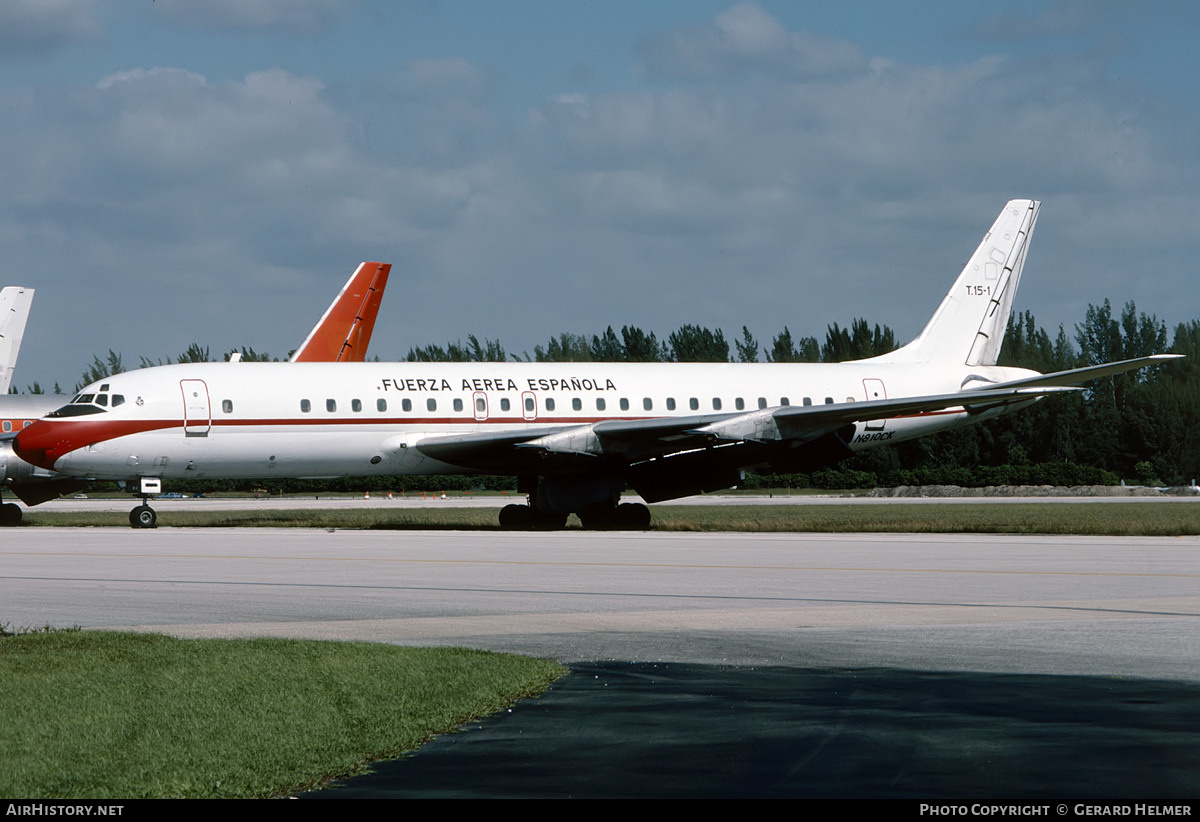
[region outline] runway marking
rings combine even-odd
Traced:
[[[306,562],[409,564],[418,565],[476,565],[556,567],[696,569],[866,573],[981,574],[985,575],[1116,577],[1183,579],[1200,578],[1200,573],[1174,572],[1170,573],[1055,570],[1040,571],[992,569],[862,567],[688,563],[585,562],[575,561],[460,559],[437,558],[433,559],[381,557],[266,555],[170,554],[153,553],[83,552],[17,552],[3,551],[2,556],[117,558],[130,558],[164,560],[264,560]]]
[[[94,582],[99,583],[250,587],[297,589],[406,591],[452,593],[515,594],[545,596],[582,596],[662,600],[667,599],[714,601],[787,602],[914,607],[987,609],[1023,609],[1151,616],[1200,617],[1200,612],[1147,610],[1134,608],[1117,608],[1078,604],[1055,604],[1051,602],[940,602],[897,600],[883,600],[767,595],[693,594],[665,592],[639,592],[514,588],[493,587],[489,588],[471,587],[327,583],[295,583],[237,580],[208,580],[11,576],[0,576],[0,580],[44,582]],[[653,610],[638,613],[658,613]]]
[[[475,638],[538,635],[584,634],[609,632],[648,633],[704,631],[731,632],[819,631],[833,629],[879,627],[877,615],[826,603],[814,607],[678,609],[647,611],[625,610],[596,613],[562,612],[546,613],[364,619],[138,625],[103,628],[166,633],[183,637],[288,636],[357,639],[376,641],[459,641]],[[993,623],[997,620],[979,612],[965,614],[953,609],[931,604],[913,604],[887,610],[888,628],[911,628]],[[1024,616],[1026,622],[1068,621],[1074,619],[1071,611],[1046,613],[1044,608],[1010,605],[1004,622],[1011,623]],[[1117,620],[1128,615],[1098,610],[1102,618]],[[989,606],[965,606],[968,610]]]

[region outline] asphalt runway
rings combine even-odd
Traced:
[[[0,547],[0,620],[14,625],[78,625],[160,631],[179,636],[283,636],[475,647],[558,658],[576,671],[546,695],[389,766],[384,784],[338,786],[333,795],[616,796],[974,796],[1185,797],[1200,794],[1200,551],[1200,539],[937,535],[419,532],[268,529],[21,529],[6,532]]]

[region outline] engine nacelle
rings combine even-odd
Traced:
[[[23,460],[14,452],[11,440],[0,441],[0,489],[10,492],[27,504],[32,506],[87,487],[87,480],[65,476],[33,465]]]

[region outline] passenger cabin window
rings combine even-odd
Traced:
[[[535,405],[533,397],[524,397],[524,408],[525,412],[529,413],[533,413],[535,409]]]
[[[699,401],[697,397],[689,398],[689,408],[694,411],[699,409]]]
[[[453,401],[453,410],[457,412],[463,411],[464,406],[463,402],[461,398],[455,398]]]
[[[336,412],[337,408],[336,400],[332,399],[326,399],[326,408],[327,412]]]
[[[300,409],[302,413],[309,413],[311,410],[311,402],[307,399],[300,399]]]
[[[718,411],[722,409],[722,402],[720,398],[713,397],[712,402],[712,409]]]
[[[676,408],[676,402],[674,398],[667,398],[666,403],[667,410],[674,411]]]
[[[572,409],[575,411],[582,411],[582,400],[579,398],[572,398]]]
[[[745,410],[745,403],[744,398],[738,396],[735,400],[735,410]]]
[[[222,407],[223,413],[228,414],[233,412],[233,401],[225,398],[222,402]]]
[[[804,397],[801,403],[805,406],[811,406],[812,404],[812,400],[808,397]]]
[[[378,412],[386,412],[387,408],[387,403],[386,399],[379,398],[381,399],[377,399],[376,406]]]
[[[621,398],[619,402],[620,410],[624,411],[628,411],[630,407],[629,399],[625,398]]]
[[[825,404],[834,404],[834,401],[832,397],[831,397],[826,396],[824,400]]]
[[[486,411],[486,403],[483,397],[475,397],[475,411],[482,414]]]
[[[351,407],[352,411],[357,412],[361,412],[363,407],[360,399],[352,399],[351,403]]]
[[[411,412],[413,407],[411,399],[406,398],[402,400],[402,410],[406,412]]]
[[[436,399],[432,398],[428,398],[426,403],[428,411],[433,412],[437,410],[437,404]]]
[[[551,398],[545,398],[545,408],[547,412],[554,411],[556,407],[555,399]]]
[[[780,404],[782,406],[789,406],[790,402],[789,398],[785,397],[781,397]]]
[[[763,409],[767,408],[767,401],[765,397],[758,397],[757,404],[759,409]]]
[[[653,409],[653,403],[651,398],[645,397],[643,400],[643,406],[644,410],[649,411]]]
[[[596,408],[598,411],[602,411],[606,410],[606,403],[605,399],[601,398],[596,398]]]
[[[510,411],[511,405],[509,398],[501,398],[500,405],[501,411],[506,412]]]
[[[2,426],[3,432],[7,433],[12,431],[12,423],[8,420],[4,420]]]

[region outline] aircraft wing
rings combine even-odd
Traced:
[[[1077,386],[1084,382],[1182,358],[1183,354],[1159,354],[1116,362],[1050,373],[1022,379],[995,384],[984,390],[1005,390],[1013,388],[1027,388],[1053,386]]]
[[[858,422],[931,413],[960,407],[970,414],[1012,403],[1030,401],[1045,395],[1074,389],[1051,386],[1028,388],[996,389],[929,396],[810,406],[783,406],[733,413],[618,420],[425,438],[414,445],[421,453],[448,464],[483,471],[504,469],[504,474],[524,470],[540,474],[569,472],[585,466],[595,468],[597,458],[625,466],[716,446],[749,445],[757,456],[769,457],[772,450],[785,450],[809,443]]]

